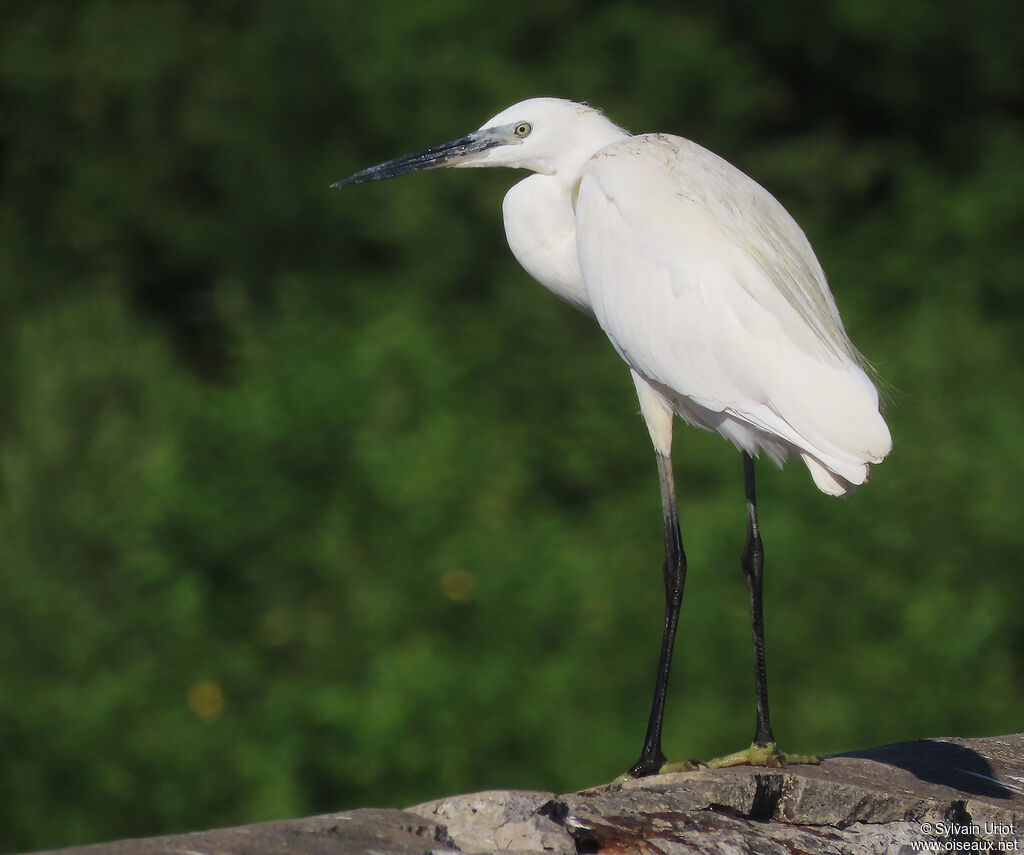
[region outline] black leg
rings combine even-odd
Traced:
[[[708,761],[705,765],[711,768],[718,768],[745,764],[770,767],[777,767],[796,763],[817,764],[821,759],[815,756],[781,753],[776,746],[770,722],[766,673],[765,640],[762,597],[763,589],[764,551],[758,525],[756,502],[754,460],[749,454],[743,453],[745,479],[747,518],[747,538],[741,557],[741,563],[748,582],[754,652],[756,709],[757,717],[753,744],[746,749]]]
[[[747,520],[747,540],[741,556],[742,566],[747,579],[749,591],[755,666],[755,685],[757,717],[754,744],[760,747],[775,743],[770,723],[767,688],[764,626],[762,597],[764,558],[763,544],[759,531],[756,504],[754,459],[744,451],[743,456],[746,496]]]
[[[665,561],[663,568],[666,597],[665,620],[653,701],[645,739],[640,758],[630,771],[631,776],[640,777],[657,773],[666,761],[661,745],[665,703],[673,649],[677,630],[686,574],[686,560],[682,545],[675,496],[671,458],[658,452],[657,458],[663,509],[665,536]]]

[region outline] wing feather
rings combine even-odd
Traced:
[[[845,332],[822,271],[800,227],[767,191],[719,157],[683,138],[657,134],[632,137],[598,152],[581,170],[576,197],[577,246],[585,284],[594,314],[618,351],[636,372],[674,399],[678,413],[699,426],[715,430],[751,452],[763,447],[776,457],[805,452],[853,485],[866,479],[868,462],[881,460],[892,443],[878,409],[877,394]]]

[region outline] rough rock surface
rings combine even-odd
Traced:
[[[879,853],[1024,851],[1024,733],[994,738],[921,740],[825,758],[820,766],[797,766],[775,769],[741,767],[666,774],[561,796],[543,792],[497,791],[451,797],[401,810],[361,810],[184,835],[118,842],[58,851],[70,855],[334,855],[349,853],[392,855],[504,852],[522,855],[592,853],[736,853],[795,855]]]

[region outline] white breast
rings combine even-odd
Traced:
[[[503,204],[503,217],[508,243],[516,259],[531,276],[555,294],[588,314],[593,314],[585,287],[577,250],[575,217],[568,188],[553,176],[534,174],[513,186],[506,194]]]

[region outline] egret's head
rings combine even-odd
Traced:
[[[370,167],[332,184],[339,187],[392,177],[426,169],[445,167],[479,167],[502,166],[524,168],[547,175],[569,170],[573,176],[585,160],[601,148],[628,135],[626,131],[613,124],[596,108],[562,99],[550,98],[534,98],[513,105],[488,121],[477,131],[441,144]]]

